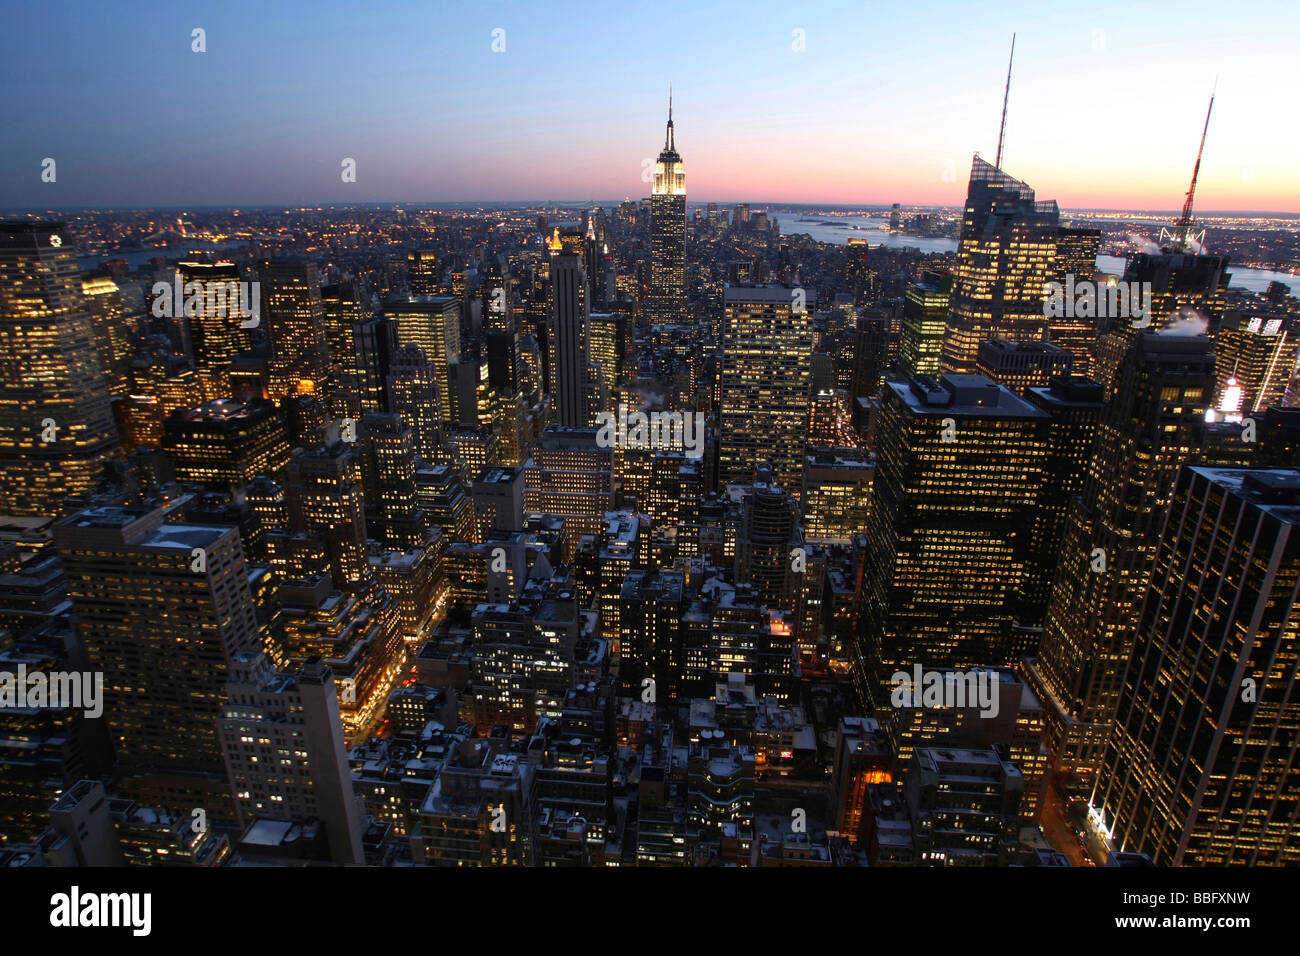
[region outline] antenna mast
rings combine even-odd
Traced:
[[[1000,170],[1001,168],[1007,111],[1010,84],[1016,34],[1013,31],[1013,37],[1007,75],[1006,85],[1004,93],[1004,100],[995,166]]]

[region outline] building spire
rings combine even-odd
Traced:
[[[665,150],[671,150],[674,148],[673,142],[674,136],[672,113],[672,88],[670,83],[668,118],[666,132],[666,141]]]
[[[1014,50],[1016,35],[1013,31],[1011,51],[1009,59],[1006,84],[1004,95],[1004,100],[995,166],[997,169],[1001,170],[1004,138],[1012,68],[1014,57]]]

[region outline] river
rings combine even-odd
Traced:
[[[915,237],[887,232],[888,219],[884,217],[855,216],[823,218],[813,222],[798,222],[797,214],[787,213],[780,217],[782,233],[786,235],[805,233],[820,242],[844,244],[852,237],[865,238],[870,247],[886,246],[892,248],[909,247],[928,253],[950,253],[956,251],[957,243],[954,239],[938,237]],[[1257,293],[1264,293],[1271,282],[1276,281],[1290,286],[1293,294],[1300,294],[1300,275],[1277,271],[1235,267],[1229,264],[1230,287]],[[1123,257],[1102,255],[1098,257],[1098,270],[1111,274],[1123,274],[1125,261]]]

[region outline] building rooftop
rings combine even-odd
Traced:
[[[957,414],[969,417],[1044,419],[1048,417],[1046,412],[1033,406],[1005,387],[979,375],[942,375],[938,381],[924,377],[915,377],[909,382],[887,382],[886,386],[917,415],[938,416]]]

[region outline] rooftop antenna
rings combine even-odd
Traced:
[[[666,142],[665,149],[671,150],[674,149],[673,134],[672,105],[672,87],[670,83],[668,119],[666,133]]]
[[[1162,242],[1166,239],[1171,239],[1171,250],[1180,253],[1186,252],[1189,245],[1202,246],[1207,232],[1203,229],[1198,233],[1193,233],[1193,205],[1196,186],[1205,142],[1217,87],[1217,75],[1216,77],[1208,109],[1192,177],[1180,218],[1172,233],[1162,227],[1160,237]]]
[[[1009,92],[1016,34],[1013,31],[1013,37],[1008,67],[1006,85],[1004,93],[1004,100],[996,159],[995,164],[996,168],[1001,169],[1003,149]]]

